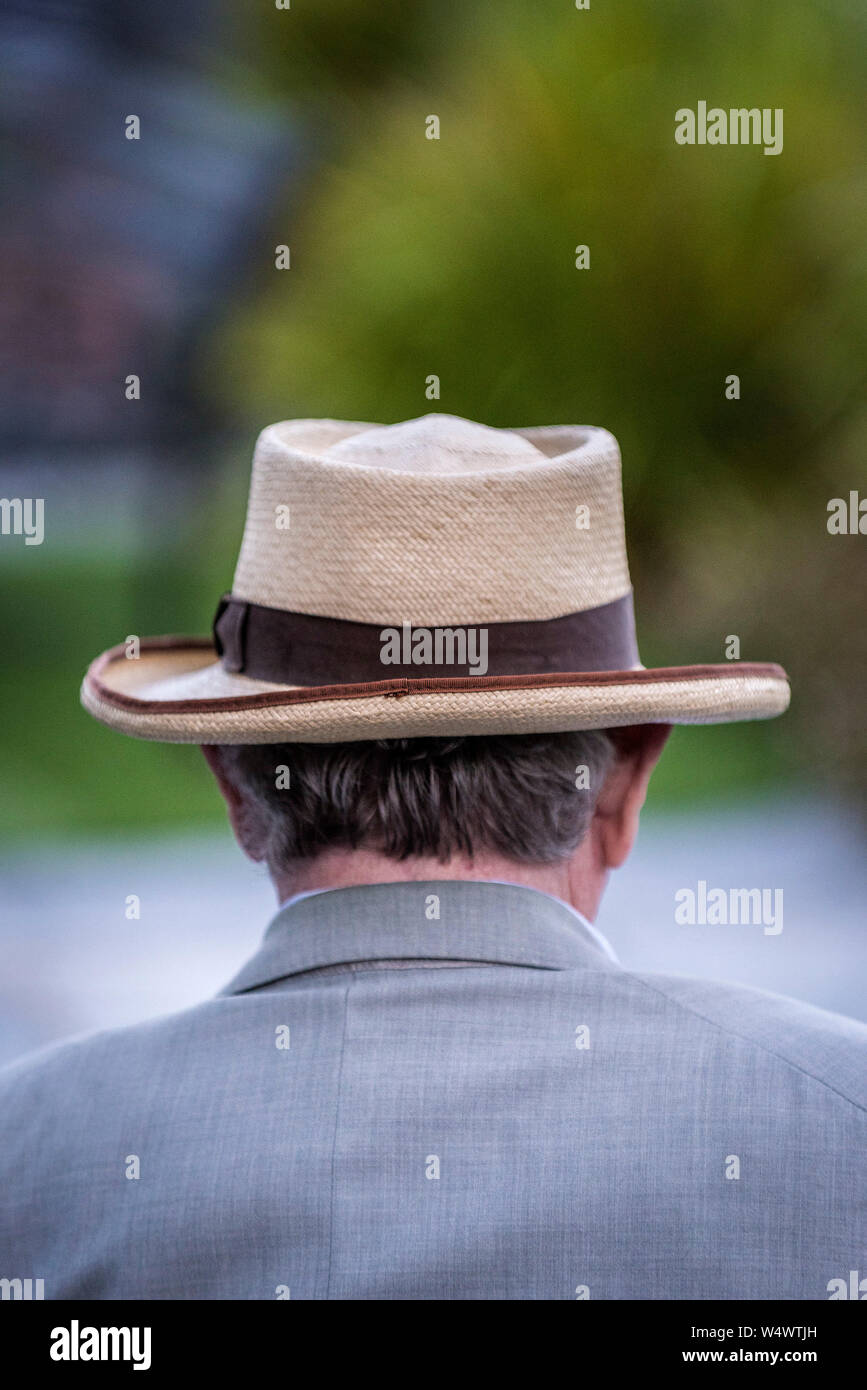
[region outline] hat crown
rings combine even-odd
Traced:
[[[231,592],[240,600],[293,612],[387,626],[406,620],[427,626],[544,620],[608,604],[631,591],[626,555],[617,440],[603,428],[570,426],[499,430],[444,413],[386,426],[331,420],[291,420],[267,427],[257,440],[244,538]]]
[[[370,467],[386,468],[398,472],[436,476],[450,476],[510,467],[523,463],[540,462],[543,456],[529,440],[511,430],[493,428],[452,415],[432,413],[409,421],[366,429],[342,439],[324,450],[323,458]]]

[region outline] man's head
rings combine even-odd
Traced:
[[[557,894],[593,918],[609,871],[624,862],[634,841],[648,782],[670,728],[665,725],[646,725],[607,731],[389,740],[332,744],[205,746],[204,751],[225,798],[238,842],[252,859],[266,862],[280,899],[303,889],[412,878],[496,878],[525,883]]]

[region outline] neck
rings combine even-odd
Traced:
[[[607,876],[603,866],[596,861],[589,836],[569,859],[552,864],[527,864],[492,853],[482,853],[472,858],[461,856],[442,862],[434,858],[416,858],[399,861],[373,850],[327,849],[313,859],[296,864],[291,872],[271,874],[279,901],[283,902],[297,893],[382,883],[442,880],[506,881],[545,892],[569,904],[590,921],[595,920]]]

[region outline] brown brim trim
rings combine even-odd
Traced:
[[[120,644],[98,656],[88,669],[85,680],[92,692],[109,704],[128,711],[154,714],[215,713],[384,696],[398,698],[410,695],[433,695],[460,692],[545,689],[555,687],[595,687],[658,684],[676,681],[722,680],[755,677],[787,681],[786,671],[776,663],[713,664],[632,670],[567,673],[441,678],[394,678],[390,680],[311,687],[220,698],[176,700],[147,700],[119,692],[104,683],[99,677],[112,662],[125,657],[125,646]],[[212,650],[218,658],[210,639],[175,637],[142,639],[139,650],[153,652],[187,649],[194,651]]]

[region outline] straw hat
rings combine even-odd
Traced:
[[[443,414],[389,426],[317,420],[282,421],[265,429],[256,444],[245,532],[231,593],[219,601],[213,639],[165,637],[113,648],[93,661],[82,686],[82,703],[98,720],[126,734],[159,741],[207,743],[330,742],[388,737],[577,730],[650,722],[709,723],[772,717],[785,711],[790,697],[786,673],[774,663],[736,663],[645,669],[638,658],[624,536],[618,444],[606,429],[570,426],[500,430]]]

